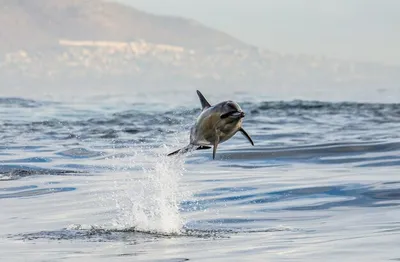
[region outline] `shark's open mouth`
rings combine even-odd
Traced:
[[[232,111],[221,115],[221,119],[227,118],[229,117],[242,118],[246,115],[245,114],[242,110],[242,112],[236,111]]]

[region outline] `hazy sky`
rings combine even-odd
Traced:
[[[114,0],[125,3],[145,11],[158,14],[176,15],[194,19],[204,24],[228,33],[248,43],[267,48],[273,51],[292,53],[321,54],[332,57],[363,61],[377,61],[400,65],[400,0],[212,0]]]

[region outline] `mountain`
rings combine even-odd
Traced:
[[[398,88],[400,81],[400,67],[382,65],[374,63],[358,63],[305,55],[285,55],[252,46],[222,32],[209,28],[191,20],[174,17],[152,15],[124,5],[96,0],[0,0],[0,89],[21,86],[35,87],[47,85],[52,86],[114,86],[124,86],[128,88],[142,88],[152,86],[161,86],[167,88],[173,86],[198,86],[211,88],[245,88],[280,89],[301,88],[310,89],[322,87],[327,88],[346,87],[378,88],[389,87]]]
[[[103,41],[132,41],[144,39],[148,42],[182,46],[186,48],[198,49],[229,45],[237,47],[246,47],[244,43],[224,33],[206,27],[194,21],[181,18],[152,15],[120,4],[95,0],[0,0],[0,50],[14,50],[20,48],[34,47],[35,49],[46,48],[58,45],[58,39]]]

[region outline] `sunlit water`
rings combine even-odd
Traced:
[[[187,144],[190,126],[200,111],[200,105],[194,92],[192,97],[177,97],[179,102],[139,100],[128,102],[118,97],[107,97],[69,101],[0,97],[0,204],[0,261],[324,261],[400,261],[400,172],[400,104],[304,101],[300,100],[276,101],[261,100],[257,97],[245,96],[237,100],[246,112],[244,127],[254,140],[254,148],[240,133],[218,147],[216,160],[212,160],[212,150],[201,150],[184,157],[165,157],[168,153]]]

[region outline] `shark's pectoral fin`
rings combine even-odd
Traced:
[[[254,147],[254,144],[251,138],[245,130],[241,127],[239,130],[248,140]]]
[[[215,142],[214,140],[213,151],[213,159],[215,159],[215,157],[219,141],[219,137],[216,137]]]

